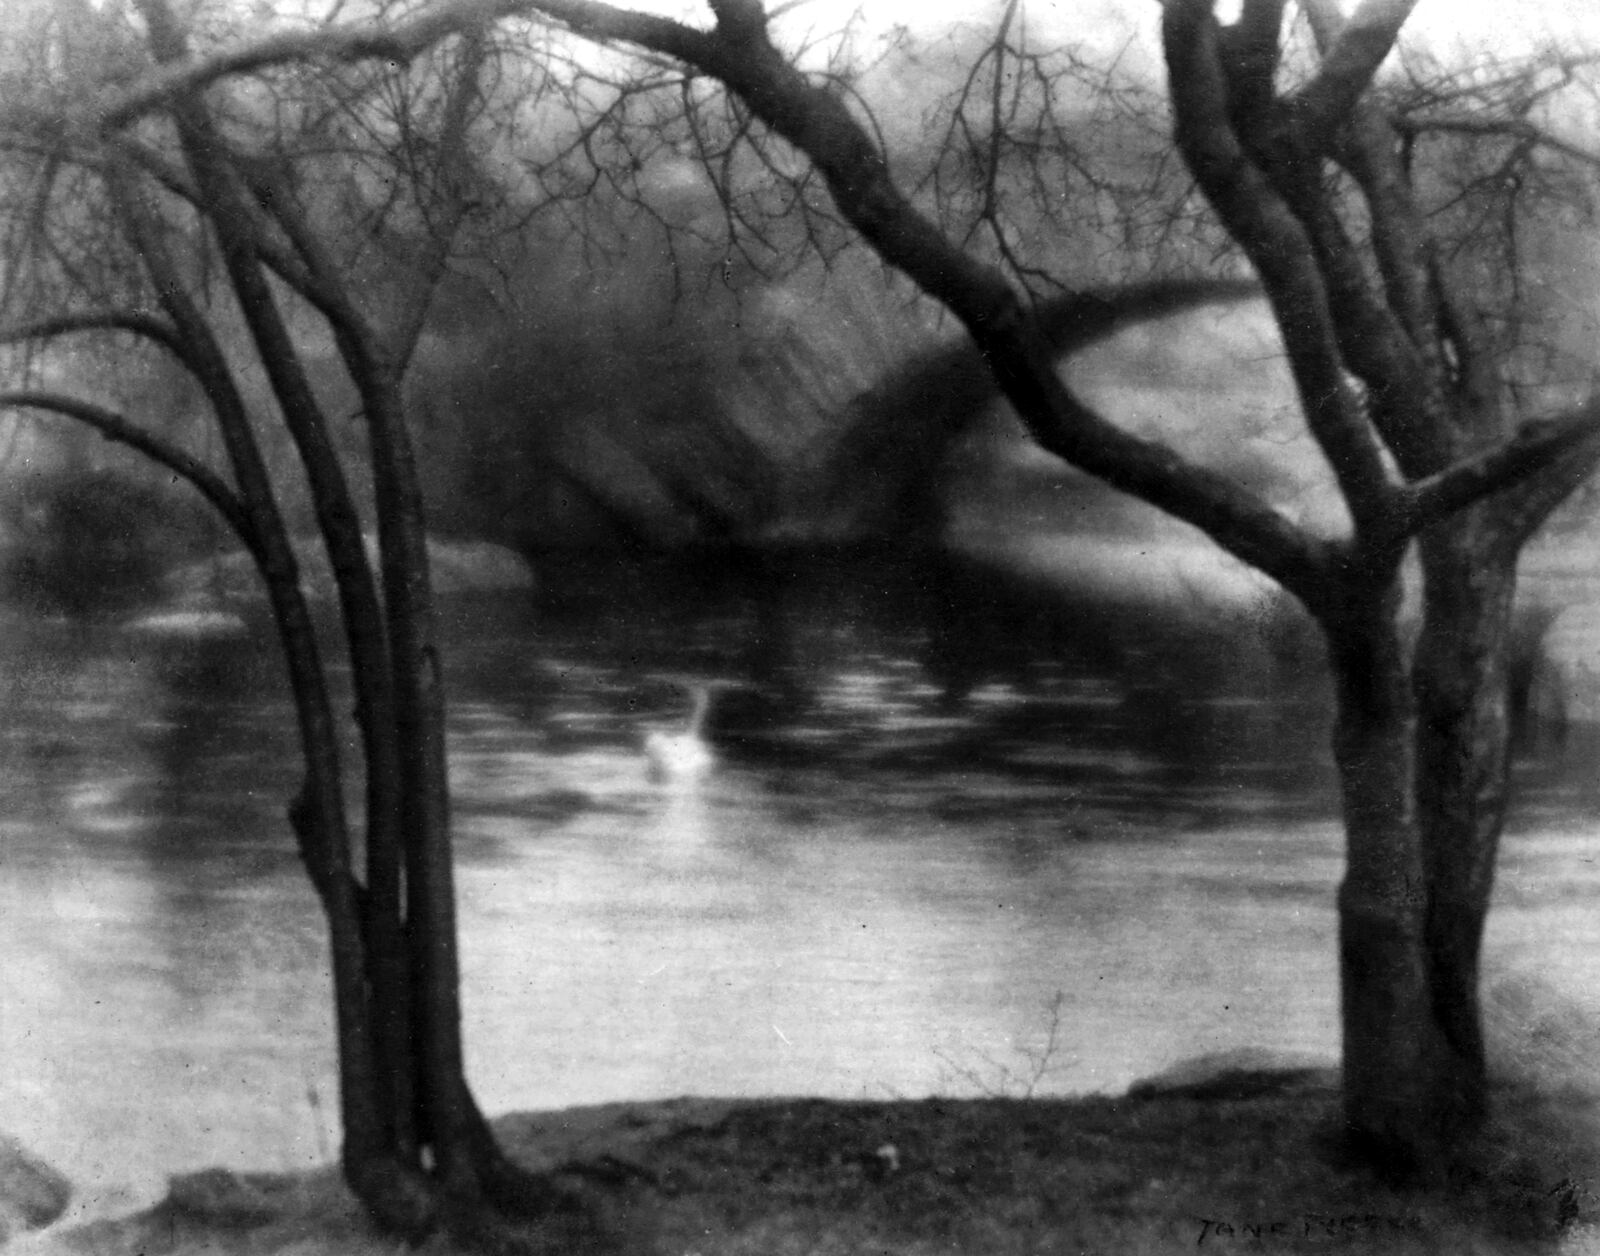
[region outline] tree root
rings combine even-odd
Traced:
[[[380,1230],[399,1237],[413,1245],[419,1243],[437,1229],[442,1219],[442,1210],[437,1189],[425,1176],[395,1158],[386,1156],[347,1159],[344,1168],[345,1179]]]
[[[608,1256],[622,1247],[615,1232],[594,1208],[566,1209],[538,1217],[509,1216],[485,1201],[465,1203],[449,1208],[445,1227],[452,1240],[468,1250],[488,1256]]]

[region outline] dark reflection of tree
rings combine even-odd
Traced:
[[[121,727],[117,720],[124,692],[131,692],[138,682],[132,667],[110,667],[104,653],[103,628],[73,620],[7,616],[4,627],[7,649],[0,656],[0,694],[7,716],[0,738],[0,797],[10,820],[57,823],[75,787],[93,783],[106,761],[116,755]]]
[[[253,635],[143,644],[154,652],[152,708],[139,733],[154,769],[145,789],[138,851],[156,898],[150,922],[173,962],[169,968],[183,992],[198,998],[222,989],[242,989],[262,963],[282,965],[274,950],[314,942],[314,931],[293,926],[315,924],[309,897],[303,921],[279,899],[303,896],[294,842],[282,807],[297,787],[293,711],[285,701],[275,646],[269,637]],[[281,877],[282,888],[265,888]]]
[[[239,822],[262,813],[253,799],[269,783],[290,778],[293,746],[292,713],[273,690],[282,681],[272,643],[264,638],[202,638],[161,649],[158,674],[162,683],[160,722],[149,736],[161,770],[156,801],[162,817],[200,825],[212,830],[213,844],[200,847],[169,842],[172,832],[155,831],[156,854],[202,855],[242,836]],[[291,789],[270,794],[270,805],[279,808]]]
[[[293,715],[278,697],[277,657],[269,642],[233,639],[178,642],[133,634],[113,624],[46,620],[17,615],[6,620],[7,649],[0,663],[0,693],[8,714],[0,751],[0,801],[20,832],[16,853],[68,881],[109,882],[139,891],[109,906],[97,926],[108,961],[139,983],[157,981],[186,1007],[198,1007],[222,990],[235,1000],[265,971],[282,971],[298,955],[309,972],[319,963],[315,910],[298,869],[282,801],[292,793]],[[285,899],[304,899],[304,913],[285,909]]]

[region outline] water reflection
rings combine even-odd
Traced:
[[[1313,671],[1223,642],[1172,644],[1123,626],[1115,663],[1015,634],[953,688],[912,597],[882,603],[828,588],[756,597],[746,584],[717,598],[526,618],[523,607],[456,608],[450,651],[452,777],[459,849],[469,1068],[490,1109],[693,1093],[887,1096],[1004,1086],[1059,1022],[1059,1050],[1040,1077],[1044,1090],[1113,1088],[1195,1052],[1256,1044],[1330,1053],[1335,1033],[1332,891],[1341,865],[1325,751],[1327,710]],[[0,852],[0,1107],[6,1126],[83,1181],[122,1182],[220,1161],[272,1167],[324,1160],[335,1143],[328,980],[317,911],[282,814],[298,779],[293,724],[269,641],[246,638],[169,649],[101,627],[79,631],[18,621],[8,626]],[[1530,763],[1492,939],[1500,955],[1591,985],[1597,947],[1569,954],[1546,925],[1595,918],[1591,826],[1597,788],[1581,738],[1562,758]],[[648,730],[683,720],[686,682],[727,682],[712,708],[715,771],[653,783],[643,749]]]

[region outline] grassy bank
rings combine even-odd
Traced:
[[[1314,1071],[1235,1072],[1196,1083],[1111,1097],[880,1102],[687,1100],[509,1116],[500,1125],[509,1148],[531,1166],[560,1167],[592,1197],[596,1218],[558,1226],[540,1236],[544,1250],[638,1253],[642,1256],[838,1254],[1013,1253],[1325,1252],[1475,1254],[1600,1252],[1600,1203],[1592,1149],[1585,1145],[1593,1111],[1575,1098],[1508,1091],[1490,1138],[1446,1181],[1422,1188],[1388,1185],[1336,1155],[1338,1107],[1333,1075]],[[359,1211],[334,1174],[236,1178],[219,1171],[177,1181],[171,1198],[149,1213],[30,1240],[15,1250],[116,1256],[392,1253],[401,1248],[368,1234]],[[458,1246],[435,1237],[422,1250],[449,1254]]]

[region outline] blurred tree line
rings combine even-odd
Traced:
[[[828,542],[877,537],[937,539],[937,472],[957,438],[993,410],[997,397],[978,360],[966,355],[945,315],[856,244],[806,169],[777,170],[742,143],[749,124],[715,94],[664,110],[646,82],[620,92],[581,56],[564,52],[564,79],[498,53],[497,73],[528,80],[480,106],[462,161],[472,188],[438,273],[407,377],[408,408],[436,530],[505,543],[530,554],[572,548]],[[835,74],[887,95],[923,193],[979,244],[1019,233],[1045,252],[1055,289],[1114,282],[1132,273],[1186,275],[1220,242],[1200,218],[1186,224],[1153,86],[1064,53],[1036,68],[1047,93],[1026,123],[1073,140],[1069,196],[1032,196],[1042,135],[1008,148],[1004,230],[982,225],[956,142],[985,28],[975,22],[934,41],[897,28],[871,37],[849,30],[829,46]],[[295,163],[296,195],[329,251],[378,305],[428,266],[436,223],[386,190],[389,164],[418,162],[366,128],[359,108],[398,118],[401,98],[382,84],[301,120],[302,132],[267,132],[283,115],[246,121],[279,164]],[[147,533],[105,511],[101,550],[127,554],[130,572],[203,554],[220,539],[168,476],[88,433],[12,411],[1,473],[17,485],[0,517],[23,586],[42,568],[61,570],[46,520],[71,528],[71,500],[119,491],[138,498]],[[126,337],[112,349],[81,339],[20,346],[15,361],[25,376],[70,386],[122,410],[155,416],[154,429],[205,454],[220,452],[193,377],[148,343]],[[37,182],[12,180],[6,219],[57,261],[60,281],[93,288],[119,283],[95,224],[38,215]],[[285,316],[303,346],[309,380],[331,413],[353,416],[361,403],[309,310],[289,308]],[[26,270],[11,269],[0,306],[12,320],[55,301]],[[359,423],[333,429],[361,499],[371,488]],[[284,474],[284,510],[297,534],[314,527],[314,502]],[[279,475],[296,462],[288,434],[263,433],[264,457]],[[260,368],[245,365],[239,383],[250,405],[271,405],[271,385]],[[124,34],[103,33],[80,55],[135,60]],[[66,581],[61,598],[83,605],[88,587],[109,588],[99,568]],[[280,75],[280,107],[307,89]],[[48,25],[51,6],[33,3],[18,12]],[[222,321],[224,343],[248,336],[242,323]],[[1069,202],[1076,229],[1058,231]],[[10,42],[25,51],[25,19]]]
[[[496,70],[516,83],[482,106],[467,154],[473,194],[434,290],[407,384],[436,529],[540,550],[938,535],[940,468],[960,436],[990,414],[999,396],[986,377],[952,391],[948,364],[928,343],[954,339],[936,307],[862,251],[821,195],[809,167],[786,169],[751,155],[747,120],[706,92],[661,105],[669,74],[627,83],[568,48],[551,69],[500,57]],[[1036,296],[1154,275],[1195,276],[1238,254],[1173,158],[1156,66],[1002,31],[1018,45],[996,96],[994,29],[974,20],[935,37],[903,29],[829,31],[825,72],[867,99],[911,190],[962,241],[1018,274]],[[1557,160],[1531,135],[1481,122],[1486,109],[1521,118],[1577,75],[1583,56],[1548,56],[1537,68],[1489,63],[1469,82],[1429,53],[1409,52],[1405,84],[1389,86],[1401,118],[1470,111],[1478,121],[1432,116],[1411,137],[1434,218],[1495,318],[1527,412],[1570,401],[1588,386],[1597,311],[1572,299],[1600,269],[1585,229],[1593,195],[1588,163]],[[167,522],[148,538],[157,563],[203,553],[218,537],[163,476],[87,434],[12,413],[0,472],[17,480],[0,520],[30,586],[57,490],[68,529],[73,495],[105,495],[110,476],[149,498],[135,514]],[[322,132],[292,140],[319,233],[370,293],[398,286],[427,256],[431,223],[384,193],[386,165],[400,155],[366,136],[349,104],[315,120]],[[28,364],[160,420],[166,432],[214,446],[193,381],[161,356],[75,342]],[[1220,338],[1232,359],[1219,386],[1293,404],[1281,366],[1236,360],[1282,354],[1270,334]],[[1133,333],[1096,359],[1137,388],[1188,335],[1181,323]],[[1201,451],[1229,468],[1276,459],[1295,425],[1279,416]],[[334,413],[359,405],[338,364],[307,322],[308,371]],[[1329,497],[1309,444],[1283,493]],[[286,508],[298,532],[312,527],[313,506],[290,487]],[[106,537],[138,567],[139,530],[129,523]],[[343,452],[364,477],[359,425],[345,423]],[[28,183],[13,183],[10,221],[29,222]],[[13,275],[5,308],[23,310],[29,295]],[[272,465],[293,463],[292,449],[267,440]],[[243,385],[258,400],[271,391],[260,373]],[[1207,388],[1191,356],[1183,386]],[[50,225],[68,256],[72,225]],[[909,427],[904,412],[949,411]]]

